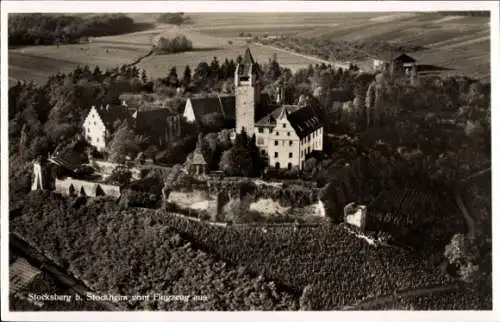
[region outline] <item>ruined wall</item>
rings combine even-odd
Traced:
[[[63,195],[84,195],[92,197],[99,196],[110,196],[115,198],[119,198],[121,194],[119,186],[97,183],[83,180],[79,180],[71,178],[67,178],[63,179],[55,179],[55,192],[59,193]]]

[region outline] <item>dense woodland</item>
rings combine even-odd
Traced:
[[[141,28],[141,26],[135,23],[133,19],[124,14],[112,13],[114,14],[101,14],[86,16],[68,15],[37,13],[29,13],[25,14],[10,14],[8,21],[8,46],[44,45],[51,45],[63,43],[71,43],[84,40],[84,38],[111,35],[133,32]]]

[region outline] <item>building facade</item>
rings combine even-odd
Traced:
[[[141,111],[138,107],[131,107],[124,104],[120,105],[92,106],[82,125],[83,134],[87,142],[101,152],[105,151],[108,147],[113,133],[126,121],[136,134],[150,137],[152,143],[160,147],[165,146],[168,142],[176,139],[181,136],[181,122],[182,116],[171,112],[168,108],[158,107],[152,107]]]
[[[309,106],[286,105],[277,109],[267,116],[256,123],[256,143],[263,157],[267,158],[269,166],[277,170],[284,169],[303,169],[307,155],[314,151],[323,151],[323,126],[320,120],[318,111]]]

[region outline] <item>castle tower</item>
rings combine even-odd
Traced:
[[[235,72],[235,83],[236,103],[235,107],[236,113],[236,133],[241,133],[243,128],[249,137],[254,134],[255,112],[255,106],[259,103],[260,93],[258,85],[257,68],[256,64],[248,47],[245,52],[242,61],[237,66]]]

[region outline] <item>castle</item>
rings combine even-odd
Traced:
[[[279,99],[272,103],[267,95],[260,92],[260,78],[258,67],[248,47],[237,66],[234,79],[235,85],[235,96],[230,96],[189,99],[186,104],[183,117],[190,122],[201,121],[202,117],[212,113],[216,113],[225,118],[234,118],[235,124],[235,133],[239,134],[245,132],[249,137],[256,135],[256,144],[264,158],[268,160],[269,166],[275,169],[302,169],[305,164],[306,156],[313,151],[323,151],[323,124],[321,120],[321,111],[317,108],[306,104],[294,105],[283,105]]]

